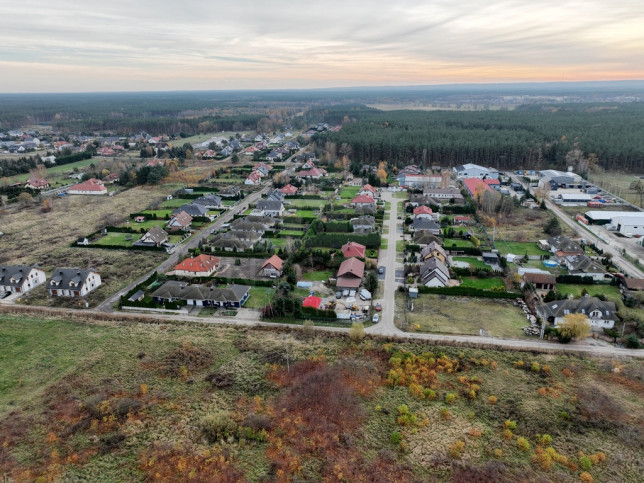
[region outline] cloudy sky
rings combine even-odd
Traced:
[[[644,79],[644,0],[538,0],[418,0],[370,1],[218,0],[146,1],[101,0],[18,0],[0,2],[0,92],[45,92],[300,88],[381,85],[406,85],[487,82]]]

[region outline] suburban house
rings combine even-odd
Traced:
[[[187,214],[194,218],[195,217],[208,217],[208,209],[206,206],[192,202],[192,203],[183,205],[173,210],[172,214],[175,215],[182,213],[182,212]]]
[[[362,188],[357,194],[358,195],[363,195],[370,196],[375,198],[376,196],[377,191],[374,187],[369,184],[365,184]]]
[[[134,245],[141,246],[153,246],[160,247],[168,241],[168,233],[158,226],[154,226],[147,231],[138,241],[134,243]]]
[[[586,315],[589,320],[592,330],[611,329],[614,325],[618,318],[616,314],[616,308],[614,302],[604,302],[595,297],[591,297],[587,295],[574,300],[572,296],[567,299],[555,301],[543,304],[536,307],[537,315],[542,319],[557,326],[563,322],[566,315],[580,313]]]
[[[435,257],[431,257],[424,262],[420,269],[421,282],[424,286],[433,287],[444,287],[448,285],[449,281],[449,271],[445,264],[440,259]]]
[[[316,168],[316,166],[314,162],[314,160],[309,159],[307,160],[306,160],[302,166],[301,165],[302,170],[310,170]],[[303,156],[303,159],[307,158],[305,157],[307,156]],[[298,155],[298,159],[299,161],[299,157]]]
[[[268,260],[266,260],[263,264],[260,270],[260,274],[267,277],[274,278],[280,277],[282,273],[283,261],[281,258],[276,255],[272,255]]]
[[[644,279],[632,278],[624,278],[622,280],[628,291],[633,292],[644,291]]]
[[[467,164],[454,167],[453,170],[458,179],[473,178],[477,178],[481,179],[486,178],[498,178],[499,176],[498,171],[487,168],[471,163],[467,163]]]
[[[173,268],[174,275],[181,276],[191,277],[193,276],[206,277],[210,276],[218,270],[221,259],[217,257],[202,254],[195,257],[185,259]]]
[[[281,202],[285,201],[284,200],[285,196],[283,192],[277,189],[273,190],[271,190],[267,195],[265,199],[268,200],[273,200]]]
[[[424,218],[415,218],[409,228],[415,232],[424,231],[436,235],[438,235],[442,232],[439,224],[432,220]]]
[[[596,281],[604,281],[607,275],[607,272],[602,264],[584,255],[572,255],[564,258],[564,262],[569,271],[569,274],[579,276],[591,277]]]
[[[247,223],[260,224],[263,226],[264,230],[275,228],[280,220],[269,216],[248,215],[247,217],[241,218],[236,219],[231,222],[231,227],[237,227],[238,225]],[[248,229],[247,227],[243,229]]]
[[[374,231],[376,226],[375,217],[370,215],[366,215],[355,218],[352,218],[350,221],[353,231],[359,233],[370,233]]]
[[[527,272],[523,274],[521,286],[522,287],[527,283],[532,284],[536,290],[542,290],[547,291],[556,289],[556,279],[555,275],[549,273],[537,272]]]
[[[221,233],[214,235],[209,244],[214,248],[220,251],[227,251],[231,252],[238,251],[243,251],[252,249],[253,243],[249,241],[240,239],[231,232]]]
[[[107,189],[102,181],[94,178],[93,178],[73,186],[68,189],[67,193],[71,195],[107,195]]]
[[[433,257],[438,258],[443,264],[447,264],[448,260],[448,255],[440,244],[436,242],[431,242],[421,250],[421,260],[427,260]]]
[[[79,297],[84,296],[101,285],[101,277],[97,272],[91,269],[86,270],[75,268],[56,268],[51,278],[47,283],[46,287],[50,296]]]
[[[253,167],[253,171],[259,171],[262,176],[263,177],[268,175],[273,168],[270,166],[264,163],[258,163]]]
[[[214,285],[199,285],[176,281],[168,281],[150,295],[158,303],[163,304],[169,302],[183,301],[189,306],[225,307],[236,308],[241,308],[249,296],[251,286],[232,284],[224,288],[215,287]]]
[[[254,156],[255,153],[261,150],[254,146],[250,146],[246,148],[241,152],[246,156]]]
[[[466,224],[470,224],[472,220],[473,219],[469,216],[461,215],[458,215],[454,216],[454,223],[457,224],[461,225]]]
[[[414,218],[423,218],[431,220],[433,219],[433,213],[432,209],[427,206],[422,205],[424,206],[419,206],[414,209],[413,212]]]
[[[562,258],[575,255],[584,255],[584,250],[578,243],[563,235],[558,236],[549,238],[547,240],[550,252],[556,255],[557,257]]]
[[[442,245],[442,240],[440,237],[424,231],[419,231],[414,233],[412,238],[414,243],[418,245],[426,245],[430,243],[435,242]]]
[[[49,182],[45,179],[43,178],[30,178],[25,185],[25,188],[29,188],[35,190],[46,190],[50,188]]]
[[[366,246],[355,242],[350,241],[341,246],[341,251],[344,257],[347,258],[355,257],[364,259],[366,252]]]
[[[191,223],[193,218],[187,213],[182,211],[174,216],[168,221],[166,225],[169,231],[173,232],[176,231],[188,231],[191,227]]]
[[[266,226],[261,222],[257,222],[247,221],[246,218],[240,218],[231,223],[231,229],[238,231],[247,231],[254,232],[260,235],[260,236],[264,234],[266,230]]]
[[[191,204],[200,205],[204,207],[208,210],[213,209],[217,209],[222,207],[222,200],[219,196],[212,194],[207,194],[193,200]]]
[[[296,177],[303,179],[319,179],[327,175],[327,171],[321,168],[313,167],[312,169],[299,171],[296,173]]]
[[[397,178],[400,185],[409,188],[419,188],[439,186],[442,178],[440,176],[436,177],[427,175],[417,174],[399,174]]]
[[[280,201],[263,199],[258,201],[255,209],[261,213],[266,216],[282,216],[284,209],[284,204]]]
[[[338,289],[357,289],[360,285],[364,274],[365,264],[357,258],[353,257],[343,261],[340,266],[337,273],[336,285]]]
[[[262,237],[262,233],[257,232],[248,230],[243,230],[234,228],[227,233],[240,240],[254,244],[259,241],[260,241]]]
[[[423,206],[432,206],[430,205],[438,206],[442,203],[439,200],[426,195],[420,194],[410,194],[409,201],[409,205],[414,207]]]
[[[230,186],[218,192],[218,195],[223,198],[237,198],[241,196],[241,191],[239,187],[235,186]]]
[[[374,198],[370,195],[365,195],[361,194],[353,198],[350,203],[350,206],[355,207],[367,207],[376,210],[376,203]]]
[[[0,292],[25,293],[40,285],[46,281],[46,275],[40,268],[22,265],[15,265],[13,266],[0,266]]]
[[[276,161],[277,160],[281,160],[283,155],[279,152],[276,150],[272,150],[266,157],[267,161],[272,162]]]
[[[289,184],[288,184],[280,189],[280,191],[286,196],[291,196],[297,194],[298,188]]]
[[[257,185],[261,184],[261,180],[262,178],[261,174],[257,171],[252,171],[249,175],[244,182],[245,185]]]
[[[102,181],[105,183],[114,184],[120,181],[120,175],[117,173],[112,173],[104,177]]]

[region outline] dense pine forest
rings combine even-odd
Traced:
[[[535,169],[553,167],[563,168],[578,162],[578,158],[573,160],[569,153],[578,148],[589,162],[608,170],[639,172],[644,171],[644,103],[613,103],[587,104],[532,105],[521,107],[511,111],[392,111],[386,112],[355,105],[325,109],[317,109],[309,114],[331,123],[343,123],[342,131],[317,134],[314,141],[322,148],[329,142],[334,143],[337,149],[346,152],[346,145],[350,146],[353,160],[372,164],[382,160],[401,165],[413,162],[428,165],[452,166],[470,162],[502,169],[511,168]]]

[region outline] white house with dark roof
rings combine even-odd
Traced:
[[[101,285],[101,278],[97,271],[90,269],[66,268],[56,268],[53,273],[46,286],[50,296],[71,297],[83,297]]]
[[[615,323],[618,319],[616,312],[616,305],[612,302],[604,302],[595,297],[591,297],[587,295],[574,300],[572,296],[567,299],[554,301],[537,306],[536,309],[537,315],[542,319],[557,326],[565,320],[565,316],[569,314],[586,314],[592,330],[612,329]]]
[[[40,285],[46,281],[46,276],[44,271],[37,267],[21,265],[16,265],[12,266],[0,266],[0,292],[25,293]]]

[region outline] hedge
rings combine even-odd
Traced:
[[[72,247],[89,248],[97,249],[130,250],[155,251],[165,251],[165,247],[149,246],[140,246],[106,245],[92,245],[94,244],[87,245],[82,245],[75,242],[71,244]]]
[[[419,286],[418,289],[419,293],[438,294],[456,296],[467,296],[484,298],[509,299],[521,298],[522,294],[517,292],[497,291],[491,291],[467,287],[431,287]]]
[[[450,254],[453,252],[461,252],[468,255],[479,256],[483,255],[482,254],[482,250],[480,248],[472,247],[450,247],[446,245],[444,248],[446,251],[450,252]]]
[[[597,282],[590,276],[565,275],[560,275],[556,277],[556,283],[569,284],[582,284],[591,285]]]
[[[271,253],[263,252],[259,252],[245,251],[241,252],[227,251],[218,251],[213,249],[209,246],[204,246],[201,250],[202,253],[207,253],[210,255],[221,257],[242,258],[262,258],[269,259],[272,255]],[[194,251],[192,248],[190,251]]]
[[[368,248],[379,248],[381,243],[381,235],[378,233],[363,234],[341,233],[336,234],[330,233],[318,233],[318,234],[310,237],[306,242],[308,247],[324,247],[339,248],[349,241],[351,241],[365,245]]]
[[[166,276],[170,280],[174,280],[187,281],[192,284],[201,284],[213,282],[220,284],[228,284],[232,283],[240,285],[244,285],[266,287],[271,287],[278,282],[275,280],[258,280],[238,278],[212,277],[180,277],[172,275]]]

